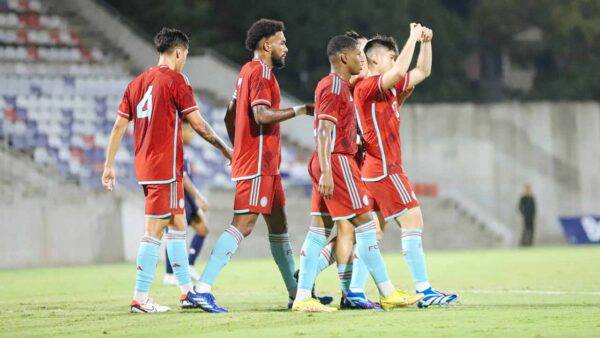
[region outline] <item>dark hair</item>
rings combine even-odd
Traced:
[[[269,19],[265,19],[263,18],[253,23],[247,32],[245,43],[246,48],[251,51],[255,50],[259,41],[263,38],[267,38],[272,36],[281,31],[282,33],[285,29],[283,22]]]
[[[178,47],[189,48],[189,39],[187,35],[181,31],[176,29],[164,27],[154,36],[154,43],[156,48],[159,53],[171,52],[174,48]]]
[[[329,57],[334,56],[339,53],[346,49],[353,48],[357,48],[357,41],[354,39],[345,35],[339,35],[332,37],[329,41],[327,45],[327,56]]]
[[[397,54],[399,53],[398,46],[394,38],[390,36],[377,35],[371,39],[365,44],[364,51],[366,55],[370,49],[381,46],[386,48],[389,50],[393,51]]]
[[[345,32],[344,35],[345,36],[352,38],[356,40],[361,39],[366,39],[365,37],[361,35],[357,32],[353,30],[352,30]]]

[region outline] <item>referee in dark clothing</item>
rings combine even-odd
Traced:
[[[534,198],[532,194],[530,185],[526,185],[525,188],[524,193],[520,199],[518,208],[523,218],[524,222],[524,226],[521,239],[520,246],[532,246],[533,242],[534,228],[534,224],[536,209],[535,202]]]

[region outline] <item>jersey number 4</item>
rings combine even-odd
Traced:
[[[149,122],[151,117],[152,111],[152,92],[153,86],[151,85],[145,93],[142,99],[138,104],[136,108],[136,114],[137,118],[148,118],[148,122]]]

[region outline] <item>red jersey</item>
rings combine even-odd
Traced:
[[[336,125],[333,130],[331,153],[354,155],[357,151],[357,146],[356,141],[357,133],[356,110],[350,89],[349,82],[332,73],[325,77],[319,82],[315,91],[315,120],[314,124],[315,136],[319,124],[319,120],[327,120],[332,122]],[[316,147],[315,153],[319,150]]]
[[[240,72],[236,87],[235,96],[237,100],[236,105],[235,134],[234,150],[232,161],[232,179],[235,181],[249,179],[262,175],[278,175],[281,159],[280,136],[280,126],[278,122],[266,125],[260,125],[256,123],[252,109],[255,105],[265,105],[274,109],[279,109],[280,101],[280,92],[278,83],[269,67],[259,59],[253,59],[245,64]]]
[[[129,84],[119,107],[118,115],[134,121],[134,150],[135,156],[134,163],[135,171],[139,184],[166,184],[183,178],[183,144],[181,136],[181,127],[182,117],[198,109],[191,86],[185,76],[164,66],[154,66],[142,73]]]
[[[408,72],[405,77],[388,90],[383,91],[381,87],[381,75],[364,78],[355,85],[354,96],[358,112],[358,122],[366,143],[366,155],[361,174],[364,181],[378,181],[384,178],[389,174],[403,172],[401,156],[400,123],[400,116],[399,112],[400,106],[413,89],[407,87],[409,80]]]

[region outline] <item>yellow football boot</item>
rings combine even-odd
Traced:
[[[309,298],[303,301],[294,301],[292,308],[293,312],[336,312],[338,309],[334,307],[327,306],[322,304],[317,300],[313,298]]]
[[[380,302],[383,309],[387,311],[393,308],[400,307],[407,307],[413,305],[423,298],[425,296],[422,294],[410,294],[406,292],[396,289],[392,294],[387,297],[381,297]]]

